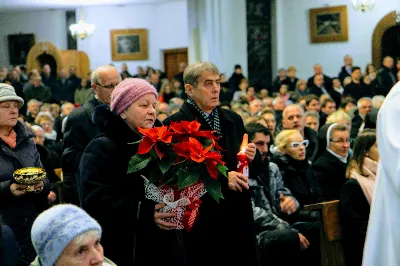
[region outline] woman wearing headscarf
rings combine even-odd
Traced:
[[[139,223],[154,224],[154,203],[147,207],[146,202],[140,203],[144,198],[144,185],[141,175],[149,176],[146,170],[135,173],[127,174],[129,162],[132,156],[136,154],[139,144],[127,144],[139,141],[142,137],[137,128],[139,126],[143,128],[152,128],[156,122],[156,113],[155,108],[158,95],[154,87],[145,80],[134,78],[127,78],[117,85],[111,96],[111,106],[101,105],[95,109],[93,120],[100,128],[101,134],[91,141],[83,153],[78,172],[78,188],[82,207],[94,218],[99,222],[103,230],[102,241],[105,251],[105,255],[120,266],[129,265],[135,265],[135,251],[140,241],[143,230],[139,230]],[[136,254],[146,256],[142,253],[137,252]]]
[[[327,124],[322,127],[319,132],[319,137],[318,150],[313,163],[312,167],[323,193],[324,198],[329,201],[339,199],[340,190],[346,179],[346,169],[348,161],[348,156],[350,148],[350,134],[348,125],[335,123],[333,124]]]
[[[29,262],[33,260],[35,256],[35,252],[32,245],[30,235],[31,226],[37,216],[47,205],[47,196],[49,193],[49,184],[47,180],[40,181],[34,185],[36,192],[26,192],[26,185],[16,183],[13,179],[13,174],[15,170],[27,167],[42,167],[40,160],[39,154],[33,141],[34,133],[22,124],[18,119],[18,109],[22,107],[24,103],[23,99],[17,96],[13,87],[4,83],[0,83],[0,215],[5,224],[12,230],[19,245],[23,252],[25,260]]]
[[[346,259],[346,264],[357,266],[362,264],[363,249],[368,225],[370,210],[375,184],[379,158],[379,153],[377,143],[376,131],[373,129],[367,129],[360,133],[356,140],[352,157],[347,168],[347,175],[348,179],[342,187],[340,195],[340,216],[345,239],[344,244]]]

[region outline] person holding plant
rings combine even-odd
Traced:
[[[253,231],[253,216],[251,202],[251,196],[249,192],[249,177],[236,171],[238,166],[237,153],[242,150],[246,155],[250,167],[250,176],[257,173],[261,167],[261,158],[258,153],[256,157],[256,148],[254,143],[241,145],[245,130],[241,117],[233,112],[219,107],[220,81],[219,70],[215,65],[209,62],[200,62],[188,66],[184,72],[184,87],[188,98],[182,106],[179,112],[164,120],[164,124],[174,127],[174,123],[197,121],[200,125],[200,130],[211,130],[217,139],[215,141],[220,149],[215,149],[221,156],[221,160],[227,169],[227,178],[220,174],[214,178],[209,172],[206,176],[202,176],[202,180],[216,180],[216,194],[206,185],[207,193],[200,198],[201,202],[196,219],[190,231],[182,230],[165,230],[153,235],[153,242],[161,247],[156,251],[160,261],[156,262],[157,258],[152,257],[152,264],[157,265],[188,265],[192,266],[203,265],[258,265],[258,259],[255,235]],[[155,219],[160,228],[167,229],[171,228],[164,224],[162,219]]]
[[[95,108],[93,120],[99,126],[101,133],[89,143],[82,156],[78,172],[78,189],[82,208],[98,221],[103,230],[102,241],[106,256],[119,266],[146,265],[137,255],[143,256],[147,260],[151,250],[138,252],[139,243],[145,242],[146,236],[142,224],[160,230],[154,224],[154,203],[149,201],[144,201],[144,187],[141,175],[149,176],[147,169],[143,169],[139,172],[127,174],[130,158],[137,153],[139,144],[128,144],[142,140],[142,136],[137,128],[150,129],[155,125],[161,125],[156,119],[156,113],[155,108],[158,95],[154,87],[144,80],[135,78],[127,78],[117,85],[111,96],[111,106],[101,105]],[[166,218],[172,214],[163,213]]]

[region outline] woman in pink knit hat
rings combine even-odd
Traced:
[[[97,107],[94,112],[93,121],[101,128],[101,134],[89,143],[82,156],[78,173],[78,187],[81,205],[92,217],[96,219],[103,228],[102,243],[106,256],[120,266],[127,265],[137,265],[141,264],[135,258],[136,249],[140,248],[140,244],[145,238],[142,224],[154,224],[154,204],[144,200],[144,187],[141,175],[150,176],[149,169],[145,169],[138,173],[127,174],[130,158],[137,152],[138,144],[127,144],[139,141],[142,137],[136,127],[150,128],[159,123],[156,119],[156,102],[158,97],[157,92],[153,86],[143,79],[127,78],[116,87],[111,96],[111,106],[103,105]],[[140,256],[145,255],[146,251],[140,251]]]

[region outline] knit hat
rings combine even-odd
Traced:
[[[114,90],[111,96],[111,111],[115,112],[118,115],[128,108],[133,103],[143,96],[147,94],[153,94],[157,100],[158,96],[156,89],[149,83],[145,80],[137,78],[128,78],[120,82]]]
[[[23,105],[24,104],[24,100],[16,94],[15,90],[12,86],[5,83],[0,83],[0,102],[11,101],[16,101],[18,102],[18,106],[20,109]]]
[[[83,233],[92,230],[97,230],[101,235],[101,228],[99,224],[83,210],[74,205],[68,204],[59,204],[41,213],[36,219],[31,230],[31,236],[33,245],[39,257],[40,261],[43,266],[53,266],[67,245],[75,238]]]

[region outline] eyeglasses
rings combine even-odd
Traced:
[[[119,84],[102,85],[104,84],[96,83],[96,85],[98,85],[104,88],[109,89],[113,89]]]
[[[345,143],[350,143],[351,142],[350,139],[343,140],[345,139],[333,140],[331,139],[330,141],[334,143],[344,144]]]
[[[309,143],[309,140],[305,140],[301,142],[293,142],[289,145],[293,148],[297,148],[297,149],[301,147],[301,146],[308,147]]]

